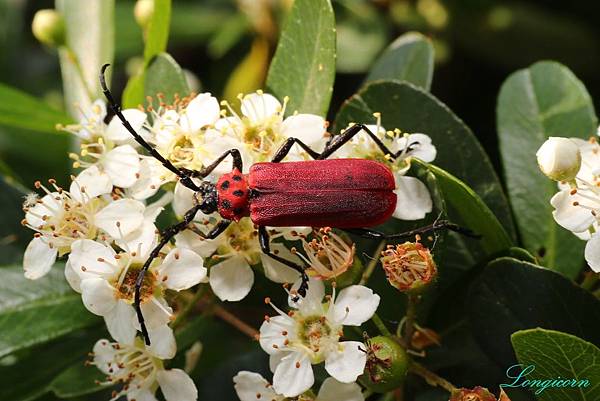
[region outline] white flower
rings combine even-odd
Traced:
[[[549,137],[542,145],[536,153],[538,165],[541,171],[547,176],[553,180],[558,181],[570,181],[574,179],[580,168],[582,159],[579,148],[575,142],[568,138],[556,137]]]
[[[70,274],[70,282],[73,288],[81,291],[84,304],[92,313],[103,316],[111,336],[121,342],[131,344],[136,334],[137,321],[133,305],[135,292],[135,284],[139,271],[146,260],[153,243],[146,247],[147,252],[140,253],[141,245],[134,251],[117,253],[112,247],[90,240],[79,240],[73,244],[68,265],[76,275]],[[152,340],[152,331],[159,329],[171,320],[172,310],[164,299],[163,294],[168,289],[179,291],[190,288],[203,280],[206,274],[202,259],[190,250],[174,248],[162,259],[155,260],[146,274],[141,288],[141,307]]]
[[[312,365],[324,362],[326,371],[333,377],[344,384],[354,382],[363,371],[366,363],[366,355],[363,343],[352,341],[340,341],[344,325],[358,326],[370,319],[378,307],[380,298],[367,287],[356,285],[348,287],[341,291],[336,300],[335,293],[323,305],[324,287],[322,282],[311,279],[307,294],[292,313],[288,314],[272,305],[279,315],[265,320],[260,329],[260,345],[271,357],[272,368],[274,371],[273,386],[274,391],[287,397],[295,397],[309,389],[314,383]]]
[[[333,157],[348,158],[362,158],[380,161],[390,167],[394,175],[396,186],[397,204],[393,217],[404,220],[419,220],[432,210],[432,201],[428,189],[420,180],[405,175],[410,167],[411,158],[415,157],[429,163],[435,159],[437,152],[429,136],[419,133],[401,135],[399,130],[387,131],[381,125],[381,117],[380,113],[373,113],[377,119],[377,125],[365,125],[372,132],[394,153],[401,151],[400,155],[393,161],[389,160],[363,129],[347,143],[334,153]]]
[[[227,102],[222,102],[233,116],[223,118],[216,123],[216,128],[224,135],[238,140],[252,156],[255,161],[267,161],[271,159],[275,152],[284,142],[287,138],[294,137],[298,138],[314,150],[319,151],[323,149],[326,143],[326,122],[322,117],[311,114],[295,114],[285,118],[286,98],[283,105],[272,95],[259,91],[241,97],[241,115],[234,111]],[[297,160],[304,159],[303,151],[299,147],[295,146],[288,155],[288,160]]]
[[[182,369],[164,369],[163,359],[171,359],[175,353],[166,355],[153,348],[155,340],[152,346],[146,347],[138,337],[133,344],[112,343],[104,339],[98,341],[93,348],[93,358],[91,363],[108,376],[103,384],[123,384],[119,392],[115,391],[112,396],[111,401],[116,400],[125,394],[128,400],[147,401],[156,401],[155,393],[159,385],[164,396],[167,401],[192,401],[197,400],[197,390],[193,381]],[[162,333],[162,339],[167,338],[174,344],[173,335],[166,332]]]
[[[240,401],[283,401],[287,399],[281,394],[276,393],[270,383],[259,374],[246,371],[240,371],[233,379],[235,389]],[[364,401],[364,397],[358,384],[354,383],[342,383],[332,378],[327,378],[323,383],[316,397],[309,392],[303,394],[301,400],[306,401]]]

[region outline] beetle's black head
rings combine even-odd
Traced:
[[[200,206],[200,210],[205,214],[210,214],[216,212],[218,208],[218,198],[216,189],[215,184],[208,181],[203,181],[198,185],[199,191],[195,195],[196,200]]]

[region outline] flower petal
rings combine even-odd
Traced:
[[[141,227],[144,220],[144,213],[145,207],[142,202],[131,199],[121,199],[111,203],[99,211],[95,216],[95,221],[97,226],[105,231],[112,237],[116,239],[123,238]]]
[[[157,373],[157,380],[164,396],[167,401],[193,401],[197,400],[198,394],[196,387],[194,383],[187,373],[180,369],[172,369],[170,370],[159,370]]]
[[[116,358],[116,353],[117,351],[108,340],[104,339],[99,339],[95,344],[93,348],[93,361],[97,368],[106,374],[115,374],[115,369],[119,370],[118,366],[114,363]]]
[[[407,138],[404,136],[398,139],[398,148],[402,149],[409,145],[412,149],[406,154],[418,158],[426,162],[430,162],[434,160],[437,154],[437,149],[432,143],[431,139],[428,135],[420,133],[409,134]]]
[[[114,308],[104,316],[104,319],[108,330],[112,337],[117,341],[124,344],[133,344],[137,333],[135,326],[137,319],[133,306],[122,300],[118,300]]]
[[[283,358],[276,368],[273,379],[273,387],[276,393],[284,395],[286,397],[296,397],[309,389],[314,383],[314,377],[311,363],[308,356],[300,352],[292,352]]]
[[[220,107],[216,98],[209,93],[201,93],[191,100],[180,117],[180,125],[186,132],[195,133],[203,127],[214,124],[220,118]]]
[[[592,237],[587,243],[585,247],[585,253],[584,251],[586,261],[589,265],[592,270],[597,273],[600,273],[600,235],[598,234],[592,236]]]
[[[259,331],[260,333],[259,342],[264,351],[270,355],[279,353],[286,348],[286,340],[294,339],[296,331],[296,324],[294,320],[287,316],[278,315],[265,320],[262,324]]]
[[[110,193],[113,187],[110,177],[104,172],[100,171],[96,165],[92,165],[80,173],[71,183],[69,191],[72,198],[80,202],[86,203],[90,199],[102,195]]]
[[[294,302],[292,296],[288,297],[288,306],[299,309],[303,315],[309,315],[316,314],[320,315],[323,314],[323,299],[325,295],[325,288],[322,281],[311,277],[309,280],[307,293],[305,297],[300,297],[298,301]],[[298,289],[302,279],[298,279],[292,287],[292,291]]]
[[[148,329],[153,329],[169,323],[173,312],[171,307],[166,303],[165,299],[154,296],[141,304],[141,309],[144,316],[145,322]]]
[[[117,301],[115,292],[115,288],[110,285],[107,281],[101,278],[89,278],[81,281],[82,300],[84,304],[89,311],[100,316],[105,316],[117,305]]]
[[[160,162],[152,158],[145,158],[140,161],[139,177],[133,185],[129,187],[127,193],[133,198],[139,200],[144,200],[154,195],[160,189],[161,185],[165,183],[168,176],[168,171],[164,168]]]
[[[80,276],[76,273],[71,264],[69,260],[66,261],[64,274],[67,281],[74,291],[81,293],[80,284],[81,284],[81,280]]]
[[[321,151],[324,147],[327,141],[325,137],[326,129],[326,122],[321,116],[309,114],[297,114],[286,118],[282,123],[281,132],[283,136],[287,138],[294,137],[298,138],[307,145],[317,151]]]
[[[105,171],[111,179],[114,186],[124,188],[128,188],[135,184],[137,180],[137,175],[140,170],[140,156],[131,145],[122,145],[115,148],[104,155],[102,159],[102,165]]]
[[[115,116],[110,121],[104,135],[108,139],[118,144],[127,143],[133,143],[134,139],[131,134],[123,125],[119,118]],[[136,109],[126,109],[121,112],[135,131],[140,133],[141,129],[147,118],[146,112]]]
[[[369,288],[361,285],[352,285],[342,290],[336,298],[334,303],[333,312],[333,320],[339,324],[353,326],[359,326],[371,318],[377,309],[381,298]]]
[[[242,114],[248,118],[252,125],[260,125],[267,119],[280,112],[282,108],[281,104],[275,97],[270,94],[264,93],[253,93],[245,96],[244,97],[241,102],[241,108]]]
[[[342,383],[333,378],[329,377],[323,382],[317,396],[317,401],[365,401],[360,386],[356,383]]]
[[[143,387],[136,391],[136,386],[135,381],[130,384],[129,389],[127,393],[127,401],[158,401],[154,393],[151,389]]]
[[[325,363],[325,369],[334,378],[343,383],[349,383],[353,382],[363,373],[366,362],[366,354],[363,350],[366,348],[361,342],[351,341],[340,342],[338,346],[338,350],[329,353],[326,358]]]
[[[168,253],[163,262],[158,268],[159,279],[167,288],[178,291],[187,289],[201,282],[206,276],[207,270],[203,265],[203,259],[193,251],[182,248],[181,249],[175,248]]]
[[[590,210],[586,208],[574,205],[574,202],[578,202],[579,205],[585,205],[590,201],[576,193],[571,195],[570,188],[557,193],[551,198],[550,203],[555,209],[553,212],[553,217],[557,223],[566,229],[576,233],[586,231],[593,223],[595,219]]]
[[[57,198],[61,199],[61,195],[56,192],[54,192],[44,196],[32,207],[27,211],[25,216],[27,223],[36,228],[43,226],[47,224],[43,217],[51,217],[63,213],[63,204],[62,200],[57,200]]]
[[[223,301],[238,301],[244,298],[250,291],[254,282],[254,273],[246,260],[240,256],[234,256],[211,267],[210,270],[209,282],[214,293]]]
[[[97,242],[86,239],[75,241],[71,247],[71,252],[68,259],[74,272],[79,275],[81,279],[94,278],[99,278],[110,279],[117,275],[122,270],[118,267],[114,252],[111,248]]]
[[[23,262],[24,274],[27,279],[35,280],[47,274],[55,262],[57,255],[57,250],[49,245],[48,241],[45,237],[32,238],[25,251]]]
[[[299,272],[284,264],[261,252],[260,255],[261,260],[264,270],[265,276],[272,281],[279,283],[294,283],[300,276]],[[280,243],[272,243],[271,248],[277,255],[300,265],[304,264],[303,263],[298,256],[291,253],[289,249]]]
[[[271,401],[282,401],[283,397],[277,394],[272,388],[269,382],[263,378],[260,374],[247,371],[240,371],[233,379],[236,392],[240,401],[256,401],[260,400]]]
[[[432,200],[428,189],[421,181],[413,177],[395,175],[396,185],[397,204],[393,216],[399,219],[406,220],[418,220],[424,218],[426,214],[432,211]]]
[[[189,249],[195,252],[203,258],[207,258],[211,256],[223,242],[225,240],[224,236],[220,236],[215,239],[210,240],[206,239],[202,239],[199,235],[190,230],[186,230],[175,236],[176,247]]]
[[[177,349],[175,337],[172,329],[168,325],[165,325],[150,329],[148,331],[150,339],[151,345],[146,348],[154,355],[161,359],[171,359],[175,356]]]

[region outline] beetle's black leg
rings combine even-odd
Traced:
[[[445,229],[456,232],[469,237],[475,238],[479,238],[481,237],[470,230],[445,220],[438,220],[432,224],[419,228],[405,232],[394,234],[386,234],[379,231],[366,228],[356,228],[342,229],[342,230],[352,234],[358,235],[364,238],[379,239],[409,239],[413,238],[417,235],[423,235],[427,233]]]
[[[159,254],[162,248],[176,235],[187,228],[193,220],[197,212],[200,208],[200,205],[196,205],[185,213],[183,219],[179,222],[165,229],[161,234],[161,239],[159,243],[150,253],[148,258],[139,272],[137,278],[136,277],[134,304],[141,329],[146,344],[150,346],[150,341],[148,333],[141,308],[141,289],[145,275],[152,262]],[[230,223],[230,220],[222,220],[203,237],[206,239],[214,239],[225,230]]]
[[[182,184],[195,191],[199,190],[198,186],[191,180],[189,170],[180,169],[173,165],[170,161],[166,159],[152,146],[136,132],[121,112],[121,108],[116,102],[106,84],[104,73],[110,64],[105,64],[102,68],[99,76],[102,89],[110,108],[121,121],[123,125],[140,145],[144,148],[156,159],[161,162],[164,167],[178,176]]]
[[[355,124],[340,134],[333,137],[328,143],[324,150],[320,153],[313,150],[299,139],[293,137],[287,139],[277,151],[271,162],[280,162],[290,151],[294,144],[297,144],[315,160],[320,160],[325,159],[349,141],[360,132],[364,130],[384,154],[394,159],[408,149],[401,149],[395,153],[390,150],[381,140],[378,136],[373,133],[370,129],[363,124]],[[408,144],[409,150],[418,143]]]
[[[231,149],[225,152],[209,165],[208,165],[197,171],[196,170],[180,169],[191,177],[198,178],[203,178],[210,174],[227,156],[231,155],[233,159],[233,168],[237,168],[241,172],[243,169],[243,164],[241,155],[238,149]]]
[[[271,252],[270,247],[270,238],[267,230],[265,226],[258,226],[259,236],[259,242],[263,253],[284,264],[292,268],[300,273],[302,282],[298,290],[298,294],[303,297],[305,296],[308,289],[308,283],[309,279],[304,267],[301,266],[293,262],[279,256]],[[296,301],[297,297],[293,300]]]

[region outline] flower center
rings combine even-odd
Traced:
[[[418,242],[412,243],[407,241],[406,243],[388,247],[382,254],[381,261],[388,280],[392,285],[402,291],[410,289],[428,283],[433,279],[437,272],[436,266],[430,251]]]
[[[325,351],[338,342],[340,336],[338,331],[330,325],[325,316],[310,316],[302,319],[298,321],[299,326],[298,331],[298,339],[301,345],[308,349],[313,354],[312,358],[315,363],[320,362],[324,357]]]
[[[117,282],[117,286],[118,297],[130,302],[134,302],[136,281],[139,273],[142,267],[141,265],[132,265],[127,270],[119,285]],[[140,293],[141,302],[144,302],[153,296],[156,285],[156,275],[151,271],[147,271],[142,282]]]
[[[260,259],[260,250],[257,238],[257,233],[250,219],[242,219],[236,224],[231,224],[224,234],[228,240],[218,248],[218,257],[228,257],[236,255],[241,255],[247,260],[249,264],[253,265],[258,263]]]

